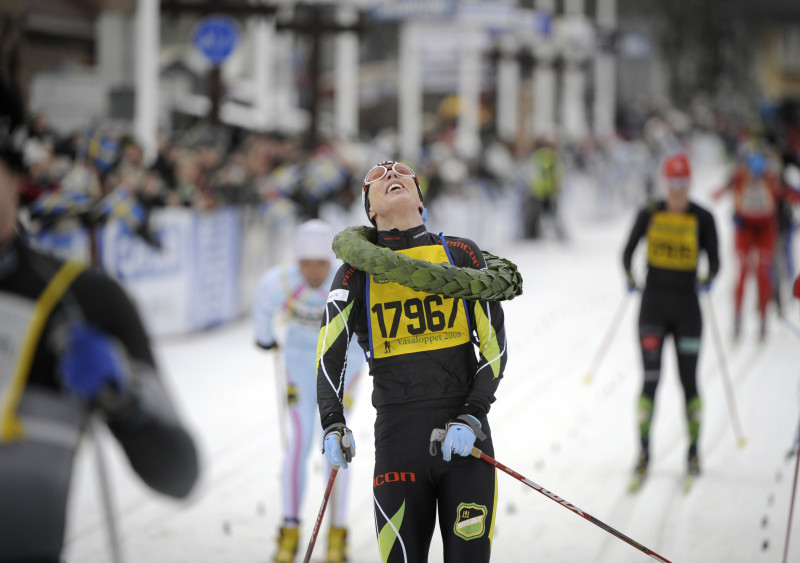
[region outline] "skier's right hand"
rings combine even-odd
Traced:
[[[351,430],[341,423],[336,423],[325,429],[324,433],[323,448],[323,452],[331,465],[347,469],[349,463],[355,455],[355,442]]]
[[[64,387],[72,394],[91,402],[95,401],[102,389],[109,386],[122,390],[126,389],[129,370],[122,348],[112,337],[93,325],[86,323],[77,323],[70,326],[67,334],[66,349],[59,361],[58,367]]]

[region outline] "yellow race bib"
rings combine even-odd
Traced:
[[[379,282],[369,276],[369,309],[370,335],[374,358],[383,358],[398,355],[457,346],[469,341],[469,327],[462,300],[417,291],[393,282]],[[406,249],[398,251],[411,257],[425,260],[434,263],[449,263],[444,249],[440,244]]]
[[[647,235],[648,243],[648,265],[671,270],[690,271],[697,267],[698,257],[698,228],[696,216],[691,214],[679,214],[663,212],[656,212],[651,220]]]

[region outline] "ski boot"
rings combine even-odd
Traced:
[[[327,550],[326,563],[343,563],[347,561],[347,550],[348,546],[347,541],[347,529],[343,527],[334,527],[332,526],[329,531],[328,540],[328,546]]]
[[[646,474],[648,469],[649,461],[649,449],[643,449],[640,454],[635,467],[635,473],[642,476]]]
[[[693,443],[689,449],[687,459],[687,472],[683,481],[683,492],[688,494],[691,489],[694,480],[700,473],[700,466],[697,451],[697,446]]]
[[[282,526],[279,530],[279,536],[276,541],[278,545],[277,551],[273,559],[274,563],[293,563],[298,548],[299,534],[299,527],[296,526],[292,527]]]
[[[700,475],[700,466],[699,459],[697,451],[697,446],[694,444],[689,447],[687,458],[687,475],[694,477]]]
[[[629,484],[629,492],[635,492],[640,488],[647,475],[649,460],[649,448],[642,448],[634,470],[634,474]]]

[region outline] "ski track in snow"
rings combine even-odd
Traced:
[[[704,408],[700,445],[702,472],[687,494],[681,488],[688,442],[672,341],[667,341],[653,424],[651,473],[635,495],[626,490],[637,452],[635,405],[642,379],[636,336],[637,295],[625,295],[620,253],[636,210],[629,208],[607,221],[568,222],[572,237],[564,246],[552,240],[520,242],[496,250],[520,266],[526,293],[504,305],[510,360],[490,415],[497,460],[673,562],[773,562],[782,557],[795,460],[786,458],[800,417],[800,343],[771,313],[769,336],[764,344],[757,343],[754,281],[748,286],[744,332],[738,345],[730,340],[735,263],[728,207],[705,203],[717,218],[723,264],[721,274],[711,293],[745,446],[738,446],[706,305],[698,381]],[[281,450],[272,357],[254,347],[249,317],[207,332],[154,342],[159,360],[179,408],[198,438],[203,462],[203,478],[189,503],[178,503],[156,496],[139,482],[106,432],[101,436],[111,476],[124,562],[270,562],[281,514],[279,485]],[[492,560],[522,561],[618,563],[651,561],[650,557],[498,470],[499,493]],[[363,376],[350,421],[359,450],[350,470],[349,528],[352,563],[378,562],[372,507],[373,410],[370,404],[371,380]],[[70,563],[110,560],[100,501],[92,442],[87,440],[76,461],[65,558]],[[298,560],[302,559],[327,479],[321,454],[311,461]],[[584,379],[621,299],[632,299],[589,385]],[[795,514],[789,561],[800,561],[800,517]],[[324,555],[328,515],[316,543],[315,558]],[[429,561],[441,562],[441,541],[435,533]],[[791,321],[797,319],[797,301],[788,306]]]

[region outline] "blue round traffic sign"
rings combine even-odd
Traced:
[[[238,40],[238,27],[235,21],[223,16],[206,17],[197,27],[193,37],[193,44],[212,64],[219,65],[235,50]]]

